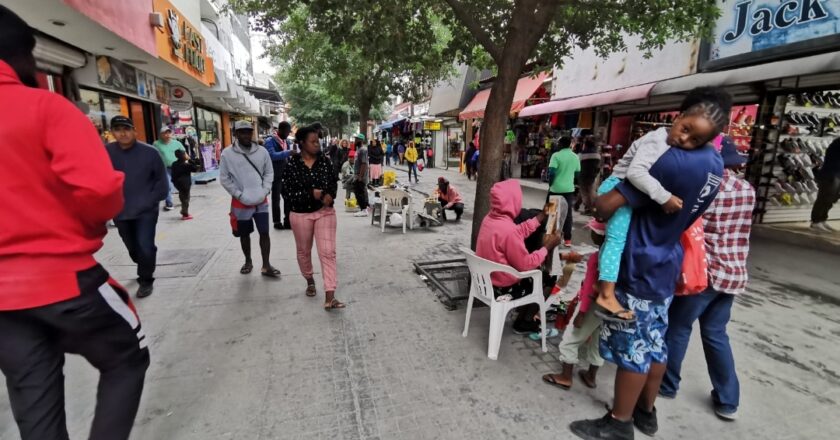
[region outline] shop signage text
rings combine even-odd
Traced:
[[[435,131],[440,131],[441,129],[442,123],[439,121],[425,121],[424,124],[424,130]]]
[[[156,39],[158,57],[177,67],[178,69],[207,86],[211,86],[216,82],[214,73],[213,60],[207,55],[207,41],[200,32],[200,28],[195,26],[172,4],[171,0],[152,0],[153,10],[164,17],[163,25],[155,28],[154,34]]]
[[[170,94],[169,105],[172,110],[180,112],[187,112],[193,108],[193,98],[191,92],[183,86],[176,85],[171,87]]]
[[[716,4],[722,14],[714,26],[713,38],[708,45],[707,61],[701,61],[704,69],[709,68],[733,67],[768,61],[795,54],[812,53],[835,50],[840,46],[840,0],[781,0],[777,1],[755,0],[717,0]]]
[[[775,29],[784,29],[794,25],[802,25],[829,17],[828,13],[820,0],[812,0],[790,1],[783,3],[774,10],[768,7],[761,7],[750,13],[750,7],[754,0],[749,0],[735,5],[736,15],[733,29],[723,35],[722,40],[726,43],[732,43],[741,37],[749,29],[748,34],[753,37],[764,33],[771,32]]]
[[[203,73],[205,70],[205,49],[204,40],[200,32],[187,23],[186,20],[181,21],[177,11],[168,8],[167,15],[167,21],[170,32],[170,38],[173,54],[177,57],[186,61],[186,63],[198,71]]]

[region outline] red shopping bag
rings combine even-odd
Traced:
[[[708,270],[702,216],[684,232],[681,238],[681,242],[684,252],[684,257],[681,274],[677,284],[676,295],[681,296],[691,295],[700,293],[706,290],[708,286]]]

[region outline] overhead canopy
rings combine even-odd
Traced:
[[[400,122],[406,119],[405,117],[400,117],[387,122],[377,127],[377,131],[381,131],[391,129],[395,124]]]
[[[525,105],[526,101],[532,97],[546,79],[549,74],[544,72],[535,77],[527,77],[519,79],[516,88],[512,105],[510,111],[511,116],[514,116],[522,110]],[[491,89],[485,89],[476,94],[472,100],[459,115],[460,120],[483,118]]]
[[[535,116],[595,107],[635,100],[640,99],[647,98],[654,87],[657,83],[650,83],[611,91],[565,99],[557,100],[531,106],[525,108],[519,115],[521,117]]]
[[[700,86],[724,86],[765,81],[791,77],[819,74],[840,71],[840,52],[835,51],[818,55],[769,63],[729,70],[695,74],[659,82],[653,90],[651,95],[663,95],[687,91]]]

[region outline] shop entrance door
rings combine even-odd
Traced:
[[[134,123],[138,140],[150,144],[156,140],[151,109],[141,101],[129,100],[129,109],[130,117]]]

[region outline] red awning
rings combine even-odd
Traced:
[[[535,77],[527,77],[519,79],[517,84],[513,101],[510,112],[512,117],[521,111],[525,105],[526,101],[532,97],[548,76],[548,73],[544,72]],[[485,110],[490,94],[491,89],[486,89],[479,92],[475,96],[459,115],[459,120],[483,118]]]
[[[641,85],[595,94],[566,99],[552,101],[527,107],[519,115],[519,117],[528,117],[589,108],[600,106],[613,104],[647,98],[655,83]]]

